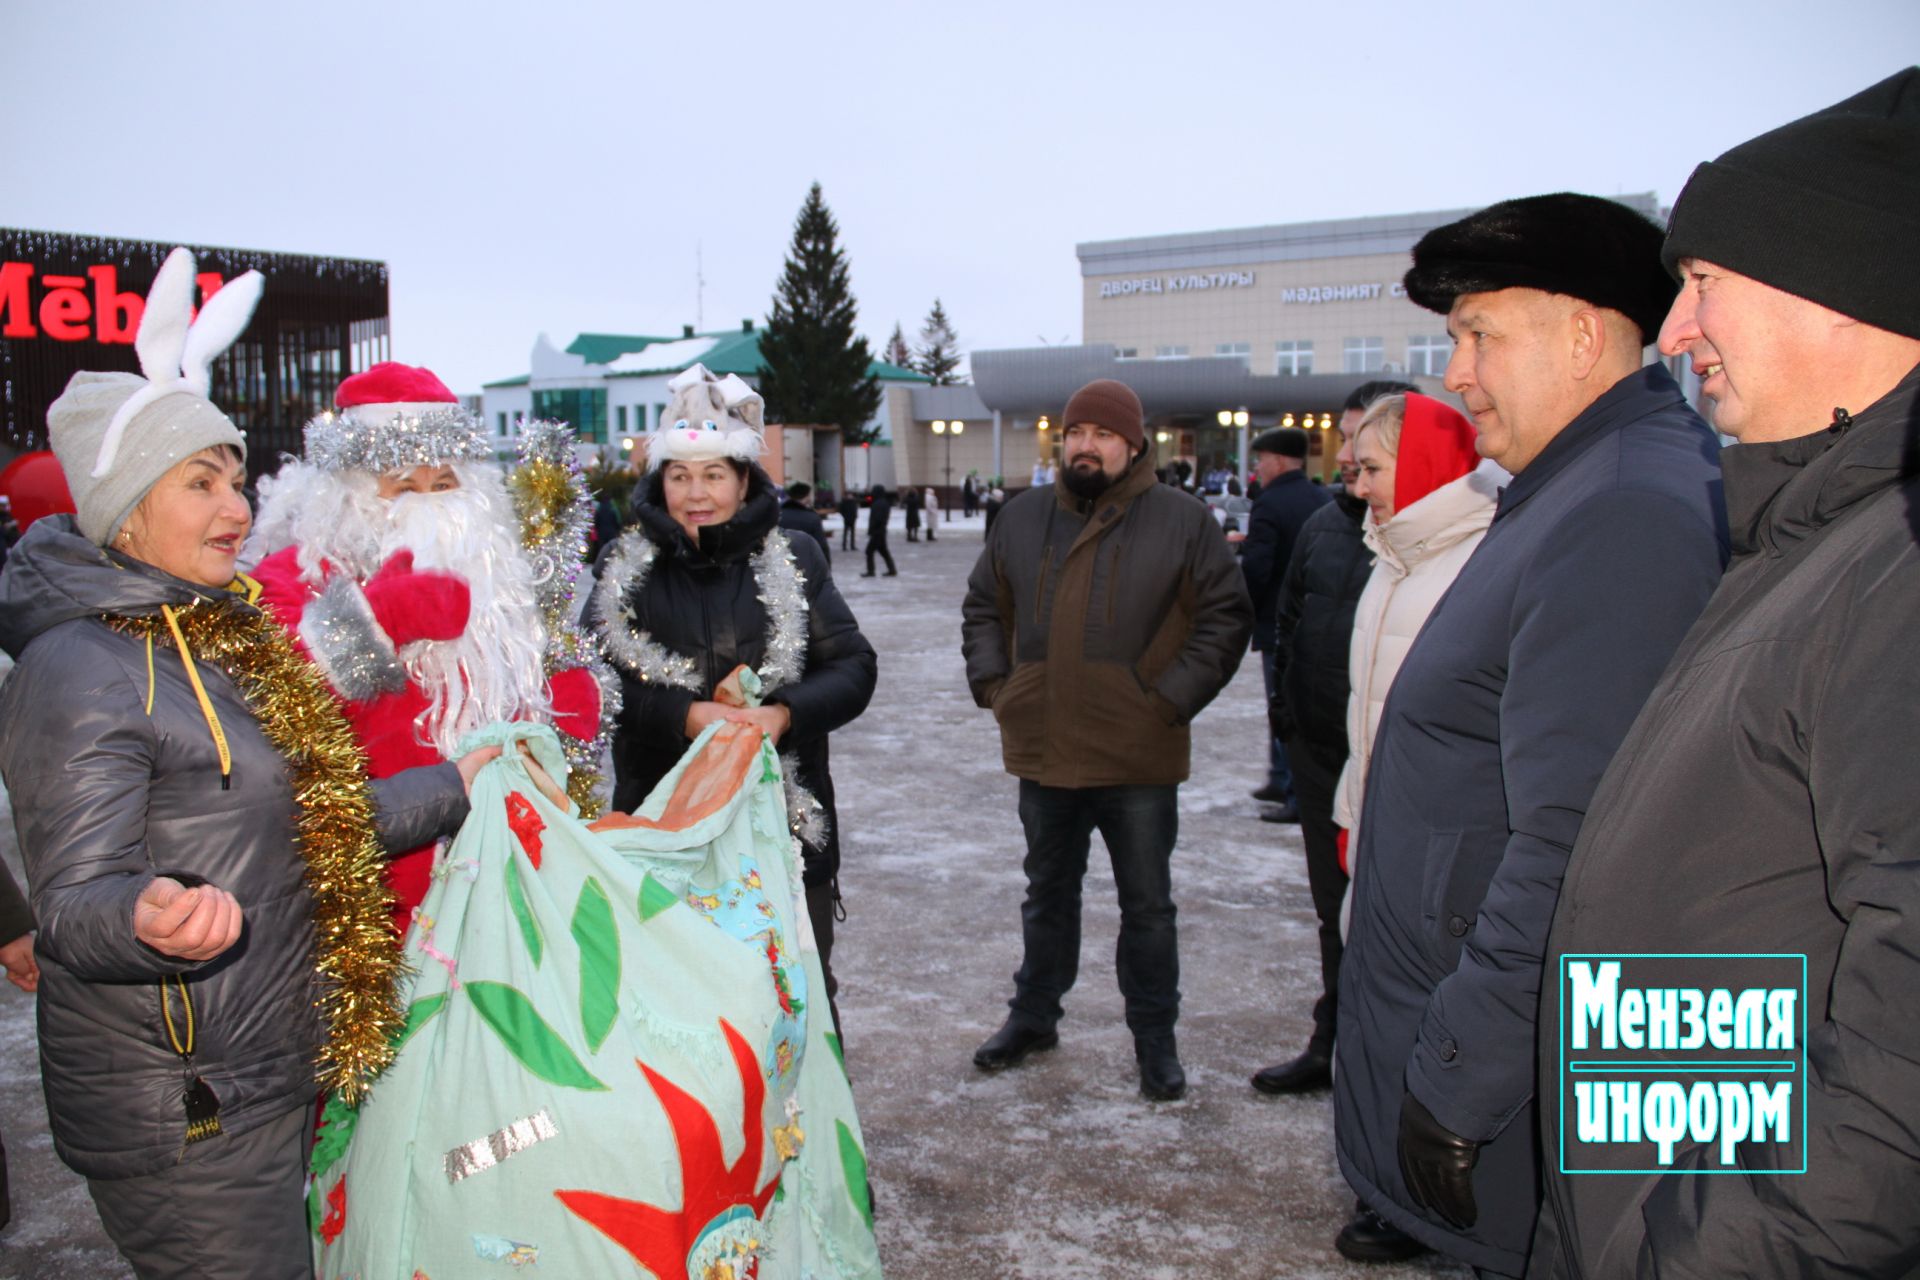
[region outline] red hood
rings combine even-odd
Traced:
[[[1408,393],[1395,467],[1394,484],[1394,508],[1403,511],[1438,488],[1472,471],[1481,461],[1475,447],[1476,431],[1468,419],[1446,404],[1418,393]]]

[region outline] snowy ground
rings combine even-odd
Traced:
[[[1257,663],[1250,661],[1196,725],[1193,780],[1181,789],[1181,834],[1175,861],[1184,1001],[1179,1037],[1191,1091],[1180,1104],[1150,1104],[1141,1098],[1111,962],[1117,915],[1111,876],[1096,849],[1088,884],[1083,964],[1058,1049],[992,1078],[970,1066],[972,1049],[1001,1022],[1017,955],[1023,843],[991,716],[972,707],[959,662],[959,602],[979,545],[979,520],[948,527],[933,545],[890,539],[901,576],[866,579],[835,537],[837,581],[882,657],[879,691],[867,715],[834,738],[834,772],[841,808],[846,908],[835,955],[847,1048],[877,1189],[882,1257],[894,1280],[973,1280],[985,1277],[1273,1277],[1466,1275],[1435,1259],[1398,1267],[1361,1267],[1338,1258],[1331,1241],[1353,1205],[1333,1159],[1329,1094],[1277,1101],[1253,1093],[1246,1076],[1304,1045],[1318,970],[1313,920],[1296,828],[1260,823],[1247,792],[1262,779],[1264,720]],[[125,1277],[79,1182],[54,1160],[38,1086],[30,1000],[0,987],[0,1119],[12,1172],[15,1223],[0,1238],[0,1277]],[[0,842],[12,856],[11,820],[0,822]]]

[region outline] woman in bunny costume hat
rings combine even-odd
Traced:
[[[737,376],[717,378],[697,363],[668,383],[674,398],[663,418],[664,428],[646,437],[649,470],[633,526],[609,548],[588,614],[621,680],[624,703],[614,734],[615,809],[632,812],[677,763],[691,740],[717,718],[758,724],[782,751],[791,787],[790,818],[802,842],[806,899],[830,997],[836,988],[829,962],[836,911],[839,852],[827,736],[864,712],[876,684],[877,657],[830,577],[823,553],[810,537],[789,538],[778,526],[778,500],[772,482],[756,462],[764,448],[761,397]],[[716,688],[740,664],[755,670],[765,691],[764,706],[733,710],[712,699]]]
[[[39,926],[39,1047],[55,1150],[86,1180],[107,1231],[140,1277],[294,1278],[310,1275],[301,1187],[316,1075],[332,1091],[356,1095],[391,1055],[397,963],[381,866],[385,853],[455,829],[467,810],[461,769],[418,770],[369,786],[345,719],[274,621],[254,607],[257,586],[234,569],[252,517],[243,497],[245,438],[208,398],[209,364],[246,326],[262,284],[251,272],[218,291],[190,324],[194,258],[176,249],[157,275],[135,344],[144,375],[78,372],[48,413],[51,440],[77,504],[77,515],[42,518],[15,547],[0,578],[0,641],[19,664],[0,691],[0,756]],[[461,762],[468,778],[486,757]]]

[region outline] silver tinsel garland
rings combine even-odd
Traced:
[[[328,411],[309,421],[304,430],[304,453],[307,463],[326,471],[364,470],[376,474],[459,461],[487,461],[494,453],[482,420],[455,405],[419,414],[395,414],[384,420]]]
[[[629,529],[612,547],[593,595],[590,612],[607,654],[638,680],[707,694],[696,659],[670,650],[636,622],[632,606],[653,567],[657,548],[637,529]],[[773,530],[750,562],[758,598],[770,623],[764,659],[757,671],[763,694],[803,676],[809,630],[804,574],[799,571],[786,531]],[[800,840],[817,849],[825,843],[829,826],[823,805],[796,779],[798,760],[790,753],[782,758],[789,825]]]
[[[522,542],[534,570],[536,600],[549,635],[544,664],[549,675],[575,668],[586,668],[593,676],[600,691],[600,718],[595,735],[588,742],[560,734],[563,751],[574,779],[597,779],[611,746],[612,727],[623,702],[620,684],[595,643],[573,621],[577,587],[589,541],[594,505],[573,450],[574,432],[565,422],[535,419],[522,425],[519,441],[519,465],[508,480],[521,522]],[[543,493],[544,486],[531,482],[539,470],[561,480],[562,495]]]
[[[656,547],[636,528],[623,532],[608,554],[589,606],[593,623],[608,656],[642,683],[661,684],[700,693],[706,693],[695,660],[667,649],[636,623],[631,603],[644,584],[652,568]]]
[[[591,613],[609,656],[640,680],[707,694],[695,659],[669,650],[635,621],[632,604],[652,571],[656,548],[638,529],[630,529],[613,545],[592,598]],[[804,575],[799,572],[785,530],[773,530],[750,562],[759,600],[771,625],[763,661],[757,671],[764,693],[799,678],[804,669],[808,633]]]

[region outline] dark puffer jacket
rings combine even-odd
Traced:
[[[616,809],[633,812],[686,751],[685,721],[692,702],[707,699],[721,680],[742,663],[757,670],[766,661],[770,624],[750,562],[770,537],[786,539],[803,580],[808,609],[806,652],[801,679],[771,689],[765,700],[787,706],[792,724],[778,746],[798,759],[796,778],[827,809],[828,834],[821,848],[804,848],[806,884],[830,883],[838,873],[839,845],[827,736],[863,713],[877,681],[877,657],[831,579],[819,547],[811,538],[777,530],[778,506],[764,471],[753,467],[746,499],[730,521],[702,529],[697,547],[666,511],[656,471],[648,496],[636,508],[638,532],[656,548],[653,565],[639,589],[626,602],[635,624],[672,653],[693,659],[701,692],[638,678],[614,656],[625,696],[613,743]]]
[[[150,677],[145,641],[110,629],[101,615],[152,616],[164,605],[248,609],[238,596],[189,584],[139,562],[95,547],[64,516],[41,519],[17,545],[0,580],[0,642],[19,663],[0,691],[0,774],[10,792],[38,928],[38,1028],[43,1080],[57,1152],[83,1176],[108,1179],[155,1173],[179,1160],[186,1130],[181,1092],[190,1076],[169,1043],[162,1014],[161,979],[180,975],[192,997],[196,1069],[218,1097],[223,1132],[236,1136],[311,1102],[318,1035],[310,901],[294,839],[295,808],[287,763],[259,729],[239,691],[220,668],[202,660],[197,669],[231,750],[231,789],[223,789],[217,747],[175,650],[155,647]],[[245,930],[234,947],[199,963],[167,957],[136,940],[131,924],[135,900],[157,874],[197,877],[233,893],[245,913]],[[459,772],[449,764],[404,773],[374,785],[383,844],[406,849],[456,829],[467,809]]]
[[[1546,1161],[1546,1198],[1529,1275],[1544,1277],[1911,1277],[1920,1263],[1920,1029],[1912,994],[1920,984],[1920,789],[1913,778],[1920,684],[1913,643],[1920,612],[1920,367],[1844,426],[1779,442],[1732,445],[1723,454],[1735,556],[1725,578],[1651,694],[1600,785],[1568,866],[1551,933],[1541,999],[1542,1130],[1547,1151],[1562,1150],[1561,958],[1578,953],[1796,953],[1805,957],[1807,1072],[1794,1078],[1804,1121],[1791,1135],[1805,1143],[1743,1145],[1734,1170],[1722,1171],[1711,1141],[1679,1140],[1671,1174],[1567,1175]],[[1806,1173],[1794,1177],[1793,1151],[1805,1151]]]
[[[1000,725],[1005,769],[1017,777],[1055,787],[1180,783],[1188,778],[1191,721],[1231,679],[1245,651],[1254,618],[1242,576],[1207,506],[1156,480],[1148,452],[1093,503],[1078,499],[1060,482],[1022,492],[999,514],[969,581],[963,608],[963,648],[970,687],[979,706],[992,708]]]
[[[1365,545],[1363,526],[1366,504],[1346,493],[1337,493],[1303,524],[1282,585],[1275,635],[1275,667],[1279,674],[1269,715],[1277,737],[1298,737],[1345,753],[1349,749],[1346,724],[1350,687],[1350,647],[1357,605],[1371,575],[1374,557]]]

